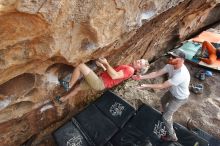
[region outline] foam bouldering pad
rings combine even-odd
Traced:
[[[110,144],[114,146],[146,146],[151,144],[151,142],[149,140],[142,132],[132,125],[129,124],[127,125],[123,128],[109,141],[108,145],[110,145]]]
[[[167,131],[165,131],[165,127],[161,121],[162,115],[155,109],[151,108],[151,107],[146,105],[142,105],[138,110],[136,114],[128,123],[130,123],[132,124],[143,132],[147,137],[151,135],[152,135],[153,132],[156,125],[162,129],[160,133],[157,134],[161,135],[165,135],[167,133],[163,133]],[[157,132],[157,129],[155,129],[155,132]]]
[[[101,111],[110,119],[114,122],[114,124],[118,126],[119,128],[124,126],[127,121],[135,114],[135,109],[118,96],[110,91],[106,91],[99,99],[94,102],[94,103],[99,109]]]
[[[94,104],[90,104],[90,105],[78,114],[75,117],[74,115],[73,121],[79,125],[80,129],[88,136],[95,145],[104,145],[118,130],[118,129],[115,124],[98,109]]]
[[[112,92],[107,91],[96,101],[88,106],[83,110],[72,118],[72,121],[69,121],[54,132],[53,135],[58,145],[59,146],[71,146],[73,145],[90,146],[146,146],[208,146],[208,141],[212,140],[212,146],[218,146],[219,140],[218,142],[215,138],[215,142],[210,136],[202,136],[200,132],[190,131],[180,124],[174,123],[174,128],[177,134],[178,142],[165,142],[161,140],[161,136],[168,134],[166,128],[162,120],[162,116],[160,112],[153,108],[147,105],[142,105],[136,112],[130,105],[125,102]],[[118,117],[113,116],[117,115]]]
[[[176,132],[178,139],[179,139],[178,142],[172,143],[165,143],[159,139],[161,139],[161,136],[165,136],[167,134],[167,130],[162,119],[162,115],[160,112],[153,108],[147,105],[143,105],[138,109],[137,113],[132,119],[128,121],[129,122],[127,123],[132,125],[144,133],[147,138],[148,136],[150,140],[153,145],[171,145],[169,144],[176,145],[193,146],[196,144],[198,144],[200,146],[208,146],[208,142],[200,137],[194,134],[188,130],[184,127],[178,124],[174,124],[174,128]]]
[[[146,134],[144,133],[136,127],[131,123],[127,123],[116,135],[115,134],[112,138],[107,144],[109,144],[106,146],[184,146],[177,142],[165,142],[159,139],[156,135],[152,135],[146,136]]]
[[[200,137],[201,137],[206,140],[208,141],[209,145],[210,146],[220,146],[220,139],[217,138],[213,136],[199,128],[196,128],[191,131],[193,132]]]
[[[196,145],[196,144],[200,146],[207,146],[209,145],[208,141],[207,141],[201,137],[197,135],[196,135],[190,131],[185,127],[177,123],[174,123],[174,128],[176,132],[176,134],[179,140],[177,141],[180,143],[184,145],[185,146],[192,145]]]
[[[72,121],[70,121],[68,122],[62,126],[53,133],[53,137],[54,137],[56,142],[58,146],[69,146],[76,145],[85,146],[89,146],[92,144],[89,144],[84,136],[77,127],[77,126],[72,123]]]
[[[190,41],[186,41],[182,43],[182,44],[178,49],[182,50],[182,52],[183,50],[186,56],[186,59],[189,60],[196,62],[196,61],[199,62],[196,60],[192,60],[195,58],[193,58],[197,53],[197,52],[201,50],[202,44],[200,43]]]

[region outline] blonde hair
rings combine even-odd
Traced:
[[[145,66],[140,69],[139,74],[143,75],[146,74],[150,67],[150,65],[148,61],[149,60],[144,59],[145,61]]]

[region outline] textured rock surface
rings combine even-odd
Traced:
[[[161,2],[160,0],[126,0],[54,0],[0,0],[0,71],[1,75],[0,82],[0,145],[8,146],[19,145],[23,143],[34,135],[38,135],[37,140],[43,139],[44,135],[49,133],[57,127],[50,125],[59,121],[57,125],[63,123],[68,117],[74,113],[66,114],[70,111],[77,111],[83,105],[92,99],[90,96],[97,93],[91,93],[86,96],[84,92],[79,94],[73,99],[68,102],[73,106],[66,106],[62,108],[55,106],[50,101],[54,96],[63,92],[59,86],[58,78],[70,73],[73,69],[72,65],[74,66],[81,62],[85,62],[106,55],[112,64],[125,63],[129,63],[134,59],[143,57],[151,60],[156,58],[182,40],[206,26],[216,22],[219,18],[219,8],[217,0],[165,0]]]

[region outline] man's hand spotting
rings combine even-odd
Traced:
[[[143,85],[137,86],[137,89],[145,89],[149,86],[146,84],[141,84]]]
[[[134,80],[141,80],[141,75],[133,75],[132,78]]]

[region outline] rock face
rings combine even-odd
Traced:
[[[145,58],[152,60],[156,58],[182,40],[197,32],[201,29],[220,20],[219,1],[215,0],[165,0],[161,2],[160,0],[126,0],[63,0],[9,0],[5,1],[0,1],[0,71],[1,75],[0,82],[0,145],[7,146],[20,145],[35,135],[36,140],[35,145],[43,144],[42,139],[61,124],[78,110],[86,103],[92,99],[91,95],[96,93],[87,94],[81,93],[68,102],[72,105],[61,108],[56,106],[50,100],[56,95],[65,92],[60,89],[58,79],[71,72],[77,64],[95,59],[101,56],[106,56],[113,65],[123,63],[129,63],[133,60],[139,58]]]

